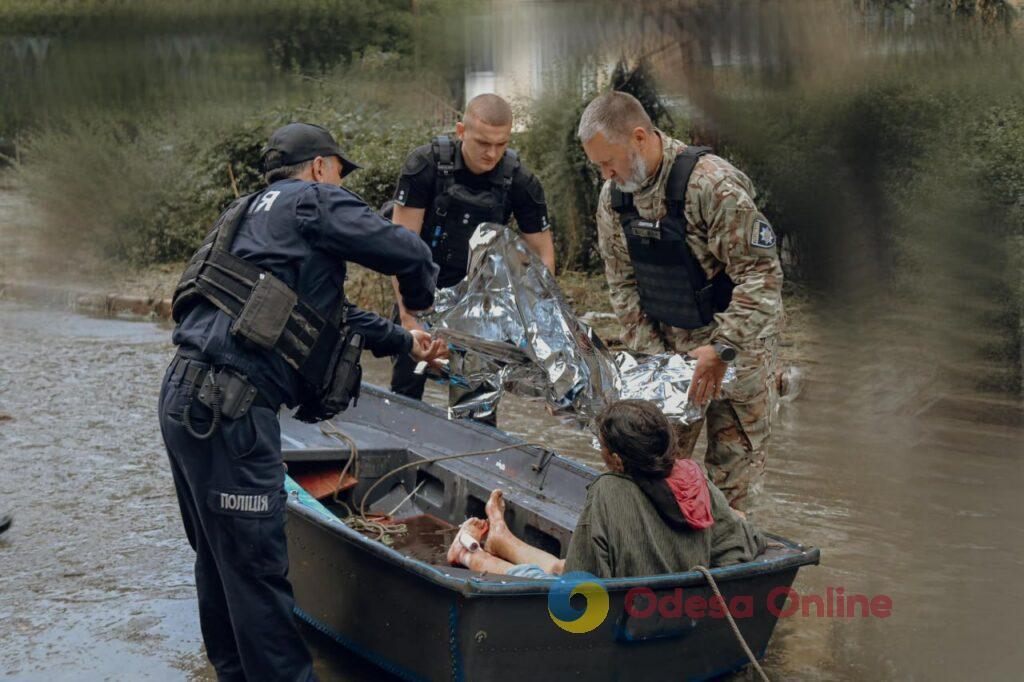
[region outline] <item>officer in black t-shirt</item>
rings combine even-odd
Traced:
[[[467,106],[464,118],[456,127],[457,137],[439,136],[429,144],[415,149],[404,164],[395,195],[393,220],[419,235],[430,246],[434,261],[440,268],[437,287],[452,287],[466,276],[469,252],[468,242],[476,227],[483,222],[507,223],[514,215],[519,230],[527,244],[554,274],[554,250],[543,189],[539,181],[523,164],[515,151],[508,148],[512,125],[512,110],[505,100],[494,94],[483,94],[472,99]],[[416,399],[422,398],[426,378],[413,372],[416,365],[412,358],[397,357],[394,365],[391,390]],[[405,329],[423,329],[417,319],[406,311],[399,298],[395,313]],[[493,407],[474,413],[474,418],[494,423]],[[465,397],[466,392],[453,385],[450,400],[451,404]]]

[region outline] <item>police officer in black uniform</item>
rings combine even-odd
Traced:
[[[467,106],[464,118],[456,127],[457,139],[439,135],[430,144],[415,149],[404,164],[394,198],[393,220],[416,233],[430,246],[434,261],[440,268],[438,287],[451,287],[467,275],[470,237],[481,222],[507,223],[513,214],[524,241],[554,273],[554,252],[543,189],[539,181],[523,164],[515,151],[508,148],[512,125],[512,111],[508,103],[497,95],[485,94],[473,98]],[[426,377],[414,373],[416,362],[400,355],[394,362],[391,391],[417,399],[422,399]],[[422,329],[421,323],[398,301],[395,318],[408,330]],[[451,385],[450,404],[473,393]],[[494,410],[475,413],[474,418],[494,424]]]
[[[278,408],[299,406],[296,416],[311,422],[330,417],[353,400],[359,385],[358,352],[365,346],[378,355],[410,355],[417,360],[431,360],[443,346],[421,331],[410,333],[386,319],[348,305],[343,295],[347,260],[396,277],[405,306],[418,311],[432,306],[436,273],[427,245],[410,233],[378,216],[356,195],[341,187],[342,177],[359,167],[346,158],[329,132],[318,126],[294,123],[275,131],[263,153],[268,187],[232,203],[190,262],[174,295],[174,342],[180,347],[166,374],[160,396],[160,419],[186,533],[196,553],[195,571],[201,626],[207,654],[221,680],[315,680],[310,656],[295,625],[284,528],[284,481]]]

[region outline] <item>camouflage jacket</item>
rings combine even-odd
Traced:
[[[720,341],[741,350],[754,348],[764,338],[778,333],[781,324],[783,275],[774,236],[755,204],[755,191],[748,177],[722,158],[709,154],[700,158],[690,178],[685,199],[688,245],[710,279],[724,269],[735,285],[730,305],[704,328],[687,330],[660,323],[646,316],[641,308],[636,279],[618,214],[611,207],[612,180],[606,181],[601,191],[597,215],[598,243],[603,260],[613,308],[625,331],[621,340],[631,351],[645,353],[684,352],[705,344]],[[664,217],[666,184],[675,157],[687,145],[659,131],[663,145],[663,155],[660,170],[633,195],[634,205],[643,219],[656,220]]]

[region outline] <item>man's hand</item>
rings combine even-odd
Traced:
[[[421,332],[425,331],[423,325],[416,316],[403,310],[400,314],[400,321],[402,327],[411,332],[419,331]]]
[[[415,314],[403,311],[400,316],[402,326],[414,335],[414,343],[418,334],[423,334],[429,339],[431,338],[430,334],[425,330],[423,325]],[[440,345],[432,359],[426,360],[432,369],[440,371],[441,367],[440,360],[447,360],[450,356],[450,350],[447,343],[439,339],[434,342]]]
[[[418,362],[426,362],[431,366],[437,368],[437,361],[448,357],[449,351],[447,344],[444,340],[439,338],[433,339],[429,333],[421,329],[409,330],[413,337],[413,344],[410,353],[411,357]]]
[[[716,350],[712,345],[704,345],[690,351],[688,355],[696,359],[697,363],[688,395],[690,401],[702,406],[706,404],[711,400],[720,398],[723,378],[728,364],[720,359]]]

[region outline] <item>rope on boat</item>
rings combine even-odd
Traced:
[[[350,452],[350,456],[340,474],[336,489],[332,496],[332,500],[336,503],[343,504],[338,498],[338,495],[341,491],[346,475],[351,467],[353,470],[353,475],[357,480],[359,477],[358,454],[358,447],[354,439],[340,429],[331,420],[326,420],[320,423],[320,429],[323,434],[333,437],[348,445]]]
[[[365,508],[367,500],[372,492],[385,480],[395,474],[407,469],[448,460],[496,454],[507,450],[525,447],[533,447],[544,448],[543,444],[533,443],[517,443],[496,448],[441,456],[433,459],[427,459],[406,463],[388,472],[375,481],[363,496],[359,506],[359,513],[364,519],[366,515]]]
[[[548,447],[540,443],[517,443],[490,449],[453,454],[436,458],[407,463],[384,474],[365,493],[360,503],[357,515],[348,504],[338,497],[346,475],[351,468],[355,478],[359,479],[358,447],[354,439],[328,419],[320,423],[321,432],[342,442],[349,447],[350,456],[339,476],[338,486],[332,496],[332,501],[343,508],[347,514],[341,520],[356,531],[375,534],[380,542],[387,536],[407,533],[407,524],[384,524],[366,513],[365,506],[370,494],[387,478],[406,469],[447,460],[490,455],[513,449],[524,447],[535,447],[546,451]],[[413,496],[420,486],[416,487],[398,506]]]
[[[771,682],[760,665],[739,629],[714,578],[708,568],[699,565],[693,567],[693,570],[700,572],[707,580],[717,598],[719,599],[730,626],[739,643],[763,682]]]
[[[339,476],[338,488],[332,496],[332,501],[342,507],[346,515],[339,519],[352,529],[369,534],[375,534],[378,541],[389,543],[390,539],[384,540],[387,536],[400,535],[409,532],[405,523],[383,523],[365,510],[367,500],[372,492],[386,479],[403,470],[446,460],[496,454],[506,450],[529,446],[533,447],[544,448],[540,443],[519,443],[491,449],[453,454],[427,460],[411,462],[396,468],[384,474],[365,493],[359,505],[358,514],[345,502],[338,497],[346,475],[351,468],[355,477],[359,478],[358,446],[352,438],[331,421],[327,420],[320,423],[321,432],[346,444],[350,450],[350,456]],[[421,482],[398,506],[411,498],[422,485]],[[389,515],[379,515],[379,518],[385,518]]]
[[[328,420],[320,423],[321,432],[346,444],[350,450],[350,456],[340,474],[337,487],[332,496],[332,501],[344,509],[345,515],[339,519],[354,530],[369,535],[375,535],[377,540],[386,544],[390,544],[390,536],[404,534],[408,532],[407,524],[385,524],[364,514],[356,515],[348,504],[338,497],[346,476],[351,468],[354,478],[359,478],[358,446],[352,438],[332,422]]]
[[[351,467],[354,477],[359,478],[358,447],[352,438],[331,421],[327,420],[320,423],[321,432],[346,444],[350,450],[350,456],[339,476],[338,488],[332,496],[332,501],[342,507],[346,513],[340,520],[354,530],[375,535],[377,540],[387,543],[386,537],[408,533],[407,525],[401,523],[385,524],[366,513],[365,506],[370,494],[386,479],[397,473],[409,468],[446,460],[496,454],[506,450],[529,446],[544,448],[538,443],[519,443],[491,449],[447,455],[433,459],[411,462],[396,468],[384,474],[365,493],[359,505],[358,514],[354,513],[350,506],[338,497],[346,475]],[[413,496],[419,488],[418,485],[398,506]]]

